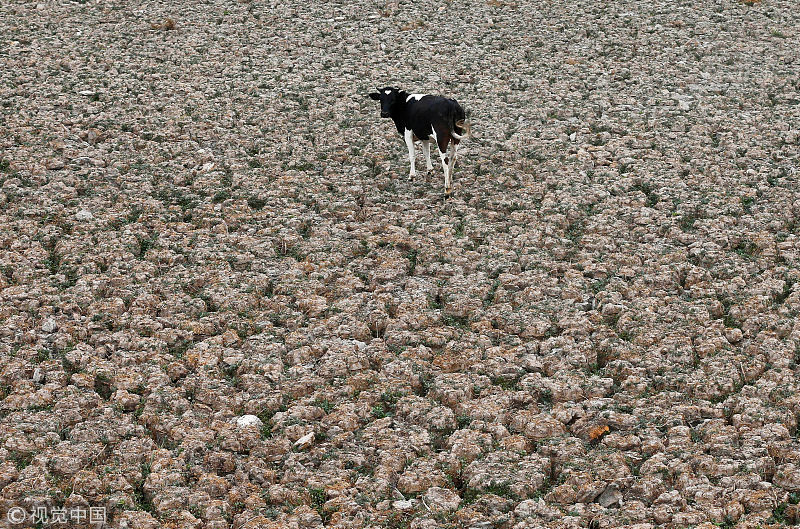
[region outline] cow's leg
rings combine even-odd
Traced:
[[[413,179],[416,175],[415,168],[415,151],[413,141],[413,134],[411,130],[406,129],[404,135],[405,141],[407,145],[409,153],[410,167],[409,179]]]
[[[450,146],[449,173],[452,179],[453,169],[457,153],[458,147],[457,140],[454,139]]]
[[[430,140],[422,140],[423,152],[426,159],[426,169],[429,171],[433,169],[433,166],[431,162],[430,155]]]
[[[445,194],[450,193],[451,187],[450,164],[450,160],[447,153],[448,146],[451,140],[451,137],[448,130],[440,130],[437,132],[434,126],[433,133],[434,138],[437,143],[442,164],[445,175]]]

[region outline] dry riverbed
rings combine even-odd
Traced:
[[[0,527],[10,509],[104,507],[110,528],[456,528],[781,527],[800,519],[800,365],[800,75],[800,12],[790,0],[512,1],[294,3],[269,1],[75,2],[3,0],[0,14]],[[386,84],[456,97],[469,112],[476,136],[462,144],[451,198],[444,200],[441,166],[409,183],[406,146],[366,93]]]

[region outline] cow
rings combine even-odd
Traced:
[[[416,177],[414,141],[421,140],[428,171],[433,169],[430,157],[430,142],[432,137],[438,148],[445,176],[445,193],[449,194],[452,189],[452,174],[459,142],[469,136],[470,128],[463,109],[455,100],[439,96],[411,93],[392,87],[385,87],[367,95],[381,104],[381,117],[393,119],[398,132],[404,139],[409,152],[410,168],[409,179]]]

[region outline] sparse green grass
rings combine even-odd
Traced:
[[[469,319],[466,317],[455,316],[447,314],[442,314],[442,320],[443,324],[447,326],[454,327],[466,330],[470,329],[469,328]]]
[[[14,451],[9,451],[8,457],[9,461],[13,462],[17,469],[18,470],[22,470],[31,464],[33,457],[33,453],[25,453]]]
[[[649,182],[644,181],[637,184],[632,187],[632,190],[641,192],[645,195],[646,199],[645,205],[652,208],[660,201],[660,197],[653,189]]]
[[[327,399],[318,399],[313,402],[313,405],[318,407],[322,409],[328,415],[334,408],[336,406]]]
[[[409,263],[407,271],[407,275],[412,276],[414,275],[417,266],[418,252],[415,248],[406,254],[406,258],[408,259]]]
[[[754,259],[757,255],[758,249],[756,245],[751,241],[746,239],[736,244],[732,249],[736,254],[745,259],[750,260]]]
[[[372,415],[378,419],[394,415],[397,403],[397,402],[404,394],[398,391],[387,391],[382,393],[379,401],[372,407]]]
[[[255,196],[249,197],[247,202],[249,207],[254,210],[257,211],[261,210],[266,204],[266,200]]]

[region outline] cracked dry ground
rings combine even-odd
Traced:
[[[779,527],[798,521],[800,449],[798,441],[800,336],[799,41],[797,4],[787,1],[547,2],[476,1],[291,5],[260,0],[211,2],[36,2],[4,1],[0,7],[0,458],[0,516],[13,507],[105,506],[110,527],[379,528]],[[452,199],[444,200],[441,168],[410,183],[403,143],[364,93],[386,84],[455,96],[470,112],[477,137],[462,144]]]

